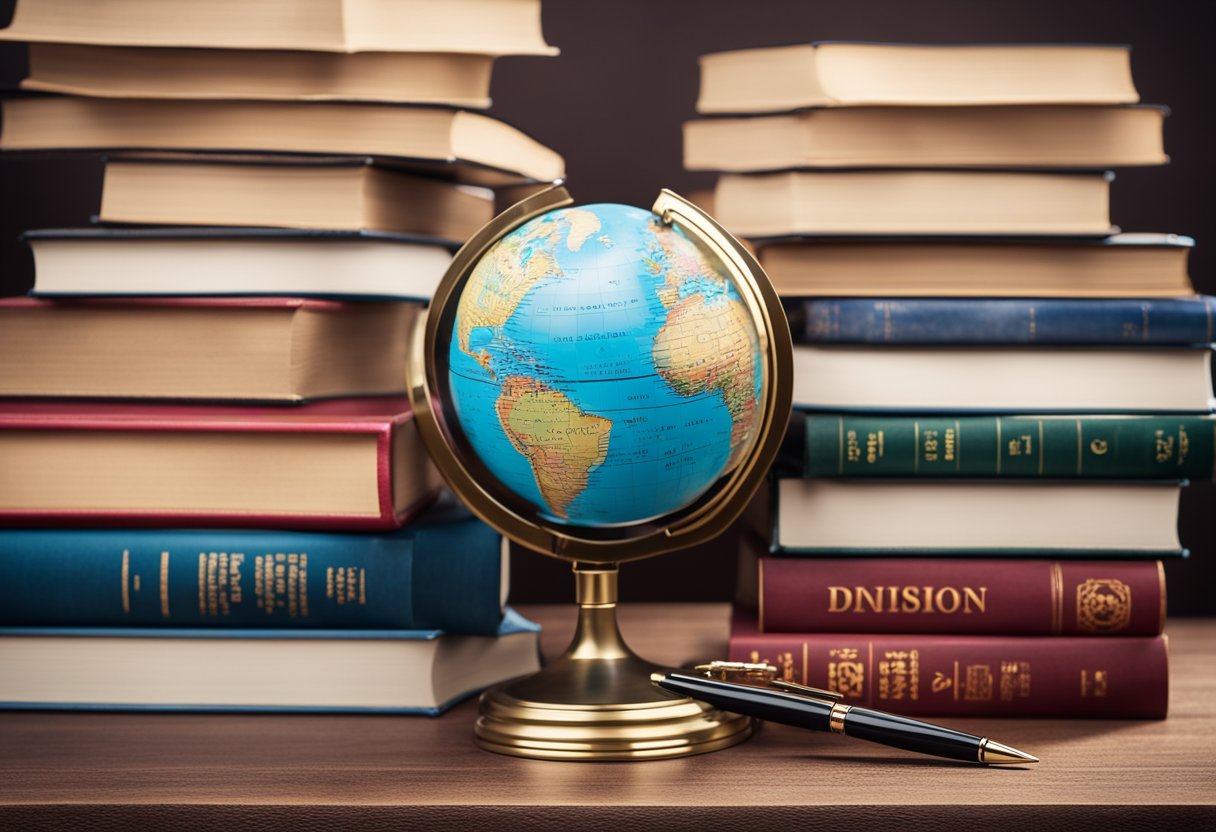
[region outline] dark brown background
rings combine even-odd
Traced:
[[[684,193],[712,184],[710,177],[681,170],[680,123],[694,115],[698,53],[811,40],[867,40],[901,42],[1085,42],[1133,44],[1133,72],[1143,101],[1170,105],[1173,113],[1165,128],[1169,167],[1120,171],[1114,189],[1114,221],[1128,231],[1176,232],[1198,238],[1190,269],[1199,292],[1216,293],[1216,236],[1213,83],[1216,73],[1216,3],[1199,0],[1017,0],[850,0],[832,3],[789,0],[616,0],[609,2],[547,0],[544,12],[545,35],[563,54],[558,58],[507,58],[495,68],[493,112],[522,127],[567,157],[571,191],[580,202],[614,201],[648,206],[662,186]],[[28,288],[31,264],[16,236],[24,228],[84,224],[96,205],[96,161],[0,159],[0,294],[16,294]],[[627,566],[621,589],[625,598],[653,600],[730,599],[734,584],[733,546],[725,540],[715,547],[685,552]],[[1216,614],[1216,523],[1212,522],[1216,486],[1202,482],[1185,491],[1180,532],[1193,557],[1168,566],[1172,614]],[[513,597],[516,601],[565,600],[572,595],[567,565],[521,551],[515,559]],[[5,45],[0,46],[0,83],[9,88],[21,77],[21,48]],[[12,0],[0,0],[0,18],[7,19]]]

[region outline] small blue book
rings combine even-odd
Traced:
[[[974,298],[940,299],[826,299],[786,300],[786,309],[794,339],[802,343],[919,345],[948,344],[1004,345],[1121,345],[1191,346],[1212,343],[1216,318],[1216,297],[1200,296],[1185,298],[1145,299],[996,299]]]

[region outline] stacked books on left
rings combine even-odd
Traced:
[[[507,553],[500,537],[446,496],[420,442],[404,392],[409,331],[459,243],[493,215],[492,186],[550,181],[563,175],[560,156],[477,109],[487,106],[490,67],[500,54],[551,54],[540,33],[540,2],[365,4],[327,0],[325,15],[266,0],[249,0],[231,17],[182,1],[98,6],[76,0],[20,0],[4,39],[30,41],[29,94],[4,99],[0,151],[106,153],[97,224],[90,228],[31,231],[36,297],[0,300],[0,666],[0,707],[354,710],[436,713],[483,686],[538,668],[537,628],[506,607]]]

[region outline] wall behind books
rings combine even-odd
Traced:
[[[545,0],[544,25],[547,40],[563,49],[560,58],[508,58],[497,63],[493,85],[494,113],[521,126],[567,157],[571,191],[582,202],[614,201],[648,206],[662,186],[684,193],[711,185],[712,177],[681,170],[680,123],[693,116],[699,53],[813,40],[867,40],[901,42],[1089,42],[1134,44],[1133,70],[1143,101],[1171,106],[1165,134],[1170,166],[1120,172],[1114,188],[1113,220],[1126,230],[1176,232],[1199,239],[1190,265],[1198,291],[1216,295],[1216,113],[1211,106],[1216,60],[1210,33],[1216,30],[1216,4],[1201,0],[1025,0],[1017,3],[977,3],[972,0],[856,0],[846,3],[769,0],[760,4],[731,0],[618,0],[609,4]],[[0,294],[17,294],[28,288],[33,264],[15,235],[26,228],[85,224],[97,206],[97,160],[0,160]],[[733,541],[628,566],[622,594],[634,600],[725,600],[732,597],[735,573]],[[1172,614],[1216,614],[1216,485],[1200,483],[1185,490],[1181,534],[1193,557],[1168,567]],[[568,565],[522,552],[515,557],[513,597],[519,602],[569,600],[571,590]],[[0,44],[0,83],[10,89],[21,76],[24,59],[21,47]],[[12,0],[0,0],[0,20],[7,20]]]

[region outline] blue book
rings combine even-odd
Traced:
[[[412,525],[390,534],[340,534],[239,530],[0,530],[0,626],[292,628],[439,629],[453,633],[494,634],[501,624],[507,588],[506,548],[498,534],[459,506],[437,506]]]
[[[1216,299],[1207,295],[1187,298],[1149,299],[814,299],[785,301],[794,340],[804,343],[841,344],[1123,345],[1193,346],[1213,342]]]
[[[435,715],[488,685],[539,669],[538,626],[508,608],[493,635],[458,635],[435,630],[329,630],[114,628],[0,628],[0,710],[260,711],[400,713]]]

